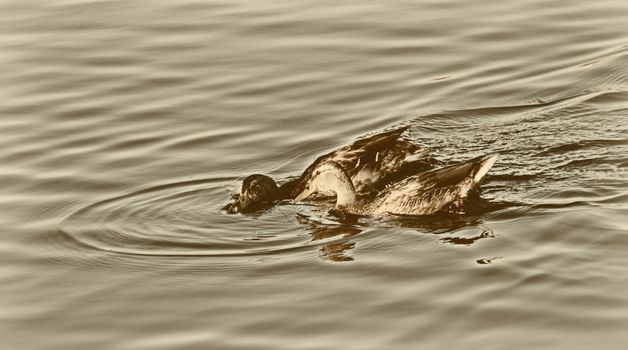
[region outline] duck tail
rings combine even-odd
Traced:
[[[497,155],[486,155],[471,159],[465,162],[454,164],[441,168],[432,170],[419,174],[423,181],[432,183],[436,186],[441,187],[455,186],[469,178],[474,184],[478,184],[490,169],[497,159]]]
[[[476,159],[475,162],[476,163],[473,170],[473,176],[474,182],[479,183],[482,179],[488,172],[497,160],[497,154],[487,155]]]

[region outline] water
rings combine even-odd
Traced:
[[[365,1],[361,2],[303,1],[117,1],[55,0],[43,2],[6,0],[0,4],[0,117],[0,344],[3,349],[181,349],[618,349],[628,341],[628,176],[628,6],[625,1]],[[429,148],[444,165],[490,152],[501,156],[487,178],[477,210],[464,216],[389,220],[337,218],[323,208],[285,204],[255,215],[228,215],[220,210],[248,173],[265,173],[281,181],[300,172],[318,155],[363,135],[401,124],[412,124],[408,138]]]

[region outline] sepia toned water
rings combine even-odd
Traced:
[[[0,349],[621,349],[628,341],[628,3],[623,0],[581,1],[225,1],[199,0],[165,1],[14,0],[0,2]],[[229,215],[220,209],[238,192],[243,176],[265,173],[281,182],[299,173],[319,155],[364,135],[400,125],[412,125],[407,138],[429,149],[443,165],[490,153],[499,154],[474,209],[465,215],[390,219],[340,219],[321,207],[285,203],[253,215]]]

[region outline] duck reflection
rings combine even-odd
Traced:
[[[505,206],[480,198],[475,198],[463,207],[459,207],[432,215],[424,216],[413,216],[391,215],[379,219],[375,222],[366,217],[348,214],[332,210],[326,211],[321,216],[306,215],[302,213],[296,213],[297,221],[311,232],[313,243],[322,241],[319,250],[321,258],[331,261],[340,262],[352,261],[355,259],[349,253],[359,242],[357,235],[363,231],[365,227],[377,226],[395,228],[413,229],[422,234],[433,234],[439,236],[440,241],[447,244],[469,246],[483,239],[495,237],[494,231],[483,222],[482,217],[487,213]]]
[[[445,243],[457,245],[471,245],[482,239],[494,237],[494,232],[484,224],[480,217],[476,216],[468,216],[460,214],[443,213],[426,217],[392,217],[384,223],[393,227],[412,228],[420,232],[438,235],[440,240]]]
[[[319,249],[320,255],[324,260],[328,260],[336,262],[345,262],[355,260],[347,252],[355,247],[356,241],[350,241],[353,237],[363,231],[361,228],[354,226],[357,221],[335,222],[325,223],[314,219],[305,215],[297,213],[297,219],[300,224],[307,226],[312,235],[312,242],[323,241],[331,241],[321,245]]]
[[[385,223],[394,227],[413,228],[425,233],[435,234],[441,236],[440,240],[445,243],[456,245],[471,245],[485,238],[491,238],[495,236],[494,231],[484,223],[482,219],[486,214],[517,205],[516,203],[491,201],[480,197],[477,194],[461,205],[450,207],[433,215],[425,216],[393,216],[388,218]]]
[[[477,263],[483,265],[492,264],[496,261],[503,258],[504,257],[495,257],[491,258],[487,258],[481,259],[476,260]]]
[[[444,212],[433,215],[423,216],[404,216],[396,215],[378,219],[376,225],[382,227],[413,229],[420,233],[438,235],[441,242],[448,244],[469,246],[485,238],[491,238],[495,236],[494,231],[482,221],[482,215],[494,207],[490,202],[480,199],[469,203],[470,208],[458,208],[458,212]],[[298,222],[309,230],[312,236],[312,244],[319,244],[319,251],[321,259],[337,262],[353,261],[354,257],[350,255],[350,251],[359,243],[358,234],[364,231],[364,227],[372,227],[375,222],[366,217],[337,212],[333,210],[324,211],[323,216],[316,216],[297,213],[296,217]]]

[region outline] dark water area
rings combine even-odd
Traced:
[[[0,349],[621,349],[628,343],[628,5],[626,1],[302,1],[51,1],[0,1]],[[411,218],[341,218],[324,207],[283,203],[260,213],[229,215],[222,210],[247,174],[264,173],[281,182],[299,174],[318,156],[358,137],[400,125],[410,125],[407,138],[427,148],[444,165],[489,153],[500,155],[482,187],[482,196],[466,214]]]

